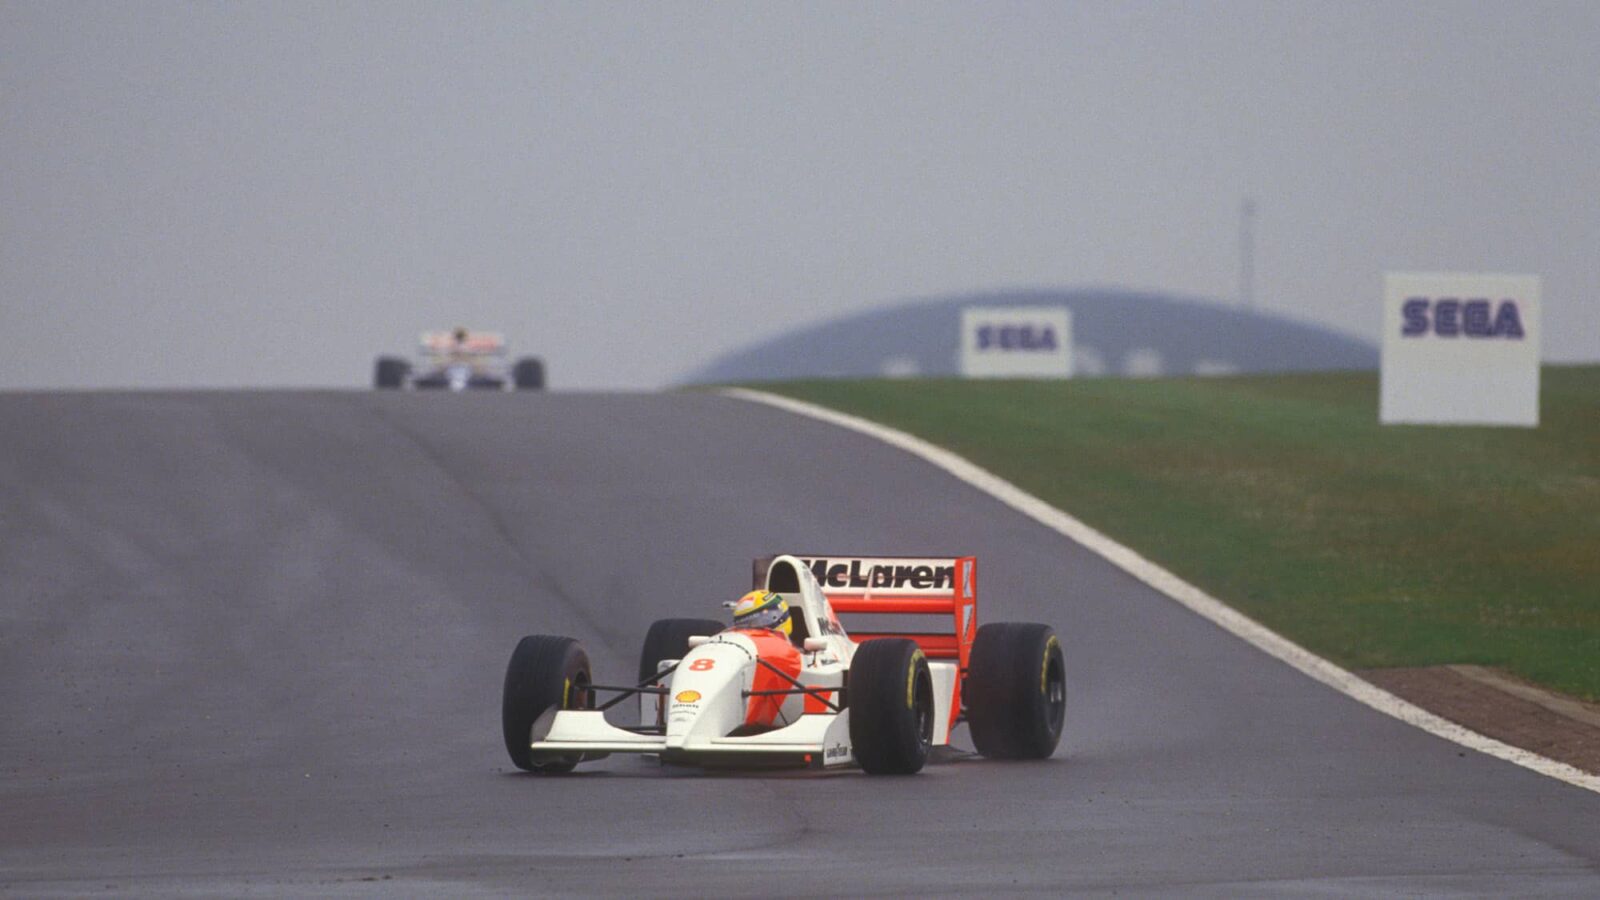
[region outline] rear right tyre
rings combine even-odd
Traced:
[[[1063,730],[1066,701],[1063,657],[1058,637],[1049,626],[1032,623],[991,623],[980,627],[972,648],[969,670],[963,691],[971,736],[976,749],[986,757],[1001,759],[1044,759],[1054,752]]]
[[[658,620],[652,623],[644,640],[639,666],[638,684],[654,678],[661,660],[683,658],[688,650],[688,638],[698,635],[716,635],[725,629],[724,624],[718,620],[681,618]]]
[[[930,671],[923,651],[910,639],[886,638],[866,641],[858,647],[851,661],[846,692],[849,715],[849,729],[855,759],[868,774],[915,774],[924,766],[931,750],[935,712]]]
[[[570,771],[581,760],[581,754],[533,753],[530,748],[532,725],[549,709],[583,709],[592,705],[592,679],[589,661],[581,645],[572,638],[544,635],[522,637],[511,658],[504,682],[502,716],[504,741],[512,762],[522,770],[540,773],[562,773]]]

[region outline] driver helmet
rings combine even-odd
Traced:
[[[764,628],[778,631],[787,636],[792,635],[793,628],[788,603],[778,594],[763,590],[754,590],[741,597],[734,605],[732,615],[734,628]]]

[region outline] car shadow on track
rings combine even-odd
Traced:
[[[762,767],[748,765],[706,766],[670,765],[648,756],[614,756],[605,760],[584,764],[571,772],[549,775],[513,770],[502,770],[502,776],[511,778],[546,779],[679,778],[761,780],[804,780],[859,776],[863,774],[857,766],[842,766],[829,769],[806,768],[791,765]],[[928,768],[942,768],[953,765],[973,765],[1002,764],[1013,767],[1016,763],[990,760],[972,750],[947,746],[934,748],[928,761]],[[1042,760],[1037,763],[1049,764],[1053,760]]]

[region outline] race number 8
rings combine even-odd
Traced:
[[[711,658],[700,658],[693,661],[689,666],[689,670],[694,671],[704,671],[711,670],[714,666],[715,660]]]

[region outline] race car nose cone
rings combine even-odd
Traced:
[[[709,642],[693,649],[682,659],[672,677],[666,715],[667,741],[669,747],[681,747],[686,738],[720,736],[742,721],[747,668],[753,664],[754,651],[733,636]]]

